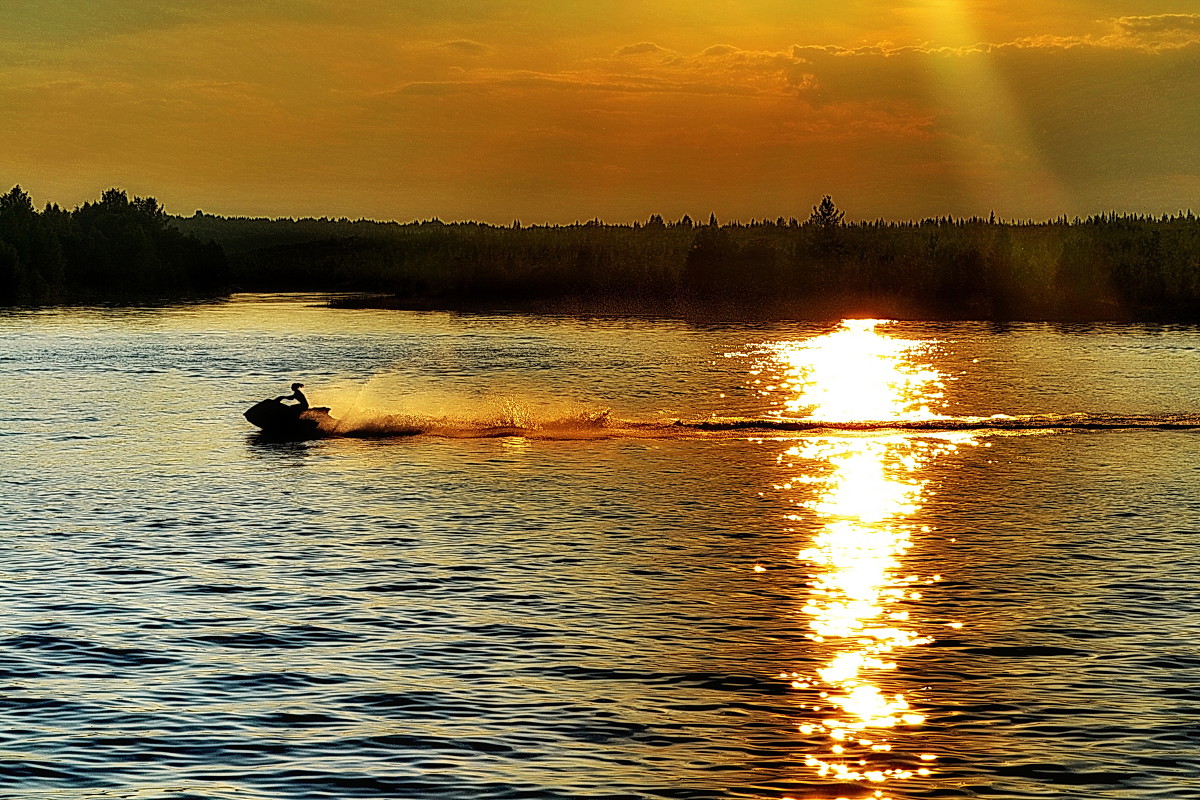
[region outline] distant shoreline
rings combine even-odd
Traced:
[[[339,300],[340,307],[637,315],[723,320],[875,316],[891,318],[1076,321],[1200,321],[1200,221],[1191,215],[1157,218],[1116,215],[1041,223],[1004,223],[989,219],[940,219],[909,223],[844,223],[832,202],[823,216],[817,208],[809,221],[786,220],[697,224],[687,219],[668,223],[655,216],[644,224],[507,227],[430,221],[400,225],[336,220],[247,220],[202,216],[175,220],[186,235],[222,244],[228,255],[233,284],[246,291],[322,291],[360,294],[359,300]]]
[[[844,215],[827,196],[803,223],[795,218],[719,224],[714,216],[704,225],[687,218],[669,223],[656,214],[644,223],[610,226],[597,220],[569,226],[499,226],[431,221],[404,224],[322,219],[265,219],[168,216],[153,198],[130,197],[116,188],[76,209],[34,208],[28,195],[17,187],[0,198],[0,306],[115,303],[225,295],[235,291],[352,294],[337,307],[604,315],[636,315],[708,320],[835,319],[849,316],[918,319],[1089,322],[1200,322],[1200,220],[1190,213],[1159,217],[1110,214],[1081,219],[1018,223],[978,218],[844,223]]]
[[[881,298],[860,301],[780,302],[750,305],[679,300],[672,302],[659,302],[626,298],[592,298],[570,297],[493,301],[482,299],[431,299],[367,293],[340,293],[323,303],[331,308],[346,310],[382,310],[479,314],[516,314],[588,317],[638,317],[706,323],[769,322],[785,321],[836,322],[845,319],[885,319],[903,321],[955,321],[988,323],[1119,324],[1200,324],[1200,315],[1167,317],[1136,317],[1114,308],[1107,314],[1067,314],[1000,318],[966,313],[953,314]]]

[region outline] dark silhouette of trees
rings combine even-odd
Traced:
[[[115,188],[71,211],[49,204],[39,212],[19,185],[0,197],[0,305],[219,295],[229,290],[378,292],[392,295],[394,304],[421,307],[627,308],[660,313],[683,313],[705,308],[731,313],[797,317],[847,314],[988,319],[1119,319],[1200,320],[1200,220],[1190,213],[1159,217],[1107,214],[1082,219],[1016,223],[987,218],[849,222],[827,195],[803,223],[791,216],[720,224],[713,213],[703,225],[686,216],[670,224],[658,213],[634,225],[611,225],[596,219],[565,226],[446,223],[436,219],[406,224],[342,219],[262,219],[217,217],[199,212],[188,218],[170,217],[154,198],[131,197]]]
[[[86,203],[70,212],[50,204],[41,212],[36,211],[28,194],[17,186],[0,198],[0,303],[21,304],[223,293],[228,290],[228,266],[221,246],[202,242],[180,232],[155,198],[130,197],[120,189],[105,190],[98,202]]]
[[[684,289],[693,296],[708,297],[738,282],[738,248],[728,231],[716,225],[714,215],[709,225],[698,228],[686,257],[683,277]]]
[[[853,284],[858,265],[846,259],[846,244],[842,229],[845,213],[837,208],[830,196],[826,195],[812,210],[793,246],[791,257],[793,268],[792,282],[797,290],[812,294],[822,294],[835,291],[844,284]]]
[[[59,242],[52,229],[34,208],[30,196],[18,185],[0,198],[0,303],[20,303],[43,298],[55,301],[60,297],[64,266],[63,253]]]
[[[814,206],[809,218],[807,224],[823,229],[833,228],[843,224],[845,213],[837,208],[830,195],[825,195],[818,205]]]
[[[565,226],[501,227],[472,223],[225,219],[203,215],[174,221],[183,231],[222,242],[230,255],[234,284],[249,290],[325,290],[391,292],[397,304],[425,307],[493,307],[500,304],[546,308],[545,303],[596,304],[615,300],[650,311],[674,313],[709,305],[735,312],[740,307],[756,314],[797,316],[847,313],[988,319],[1200,319],[1200,221],[1190,214],[1171,217],[1105,216],[1040,223],[1003,223],[992,217],[964,219],[939,218],[910,222],[848,222],[830,198],[823,198],[805,223],[791,218],[720,224],[712,214],[706,224],[658,223],[659,216],[637,225],[609,225],[596,220]]]

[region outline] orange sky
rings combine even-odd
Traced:
[[[831,194],[851,219],[906,219],[941,214],[1039,218],[1113,210],[1164,214],[1200,205],[1200,0],[910,0],[903,4],[790,0],[632,2],[408,0],[213,0],[166,3],[155,0],[0,0],[0,190],[19,183],[38,201],[74,206],[113,185],[157,197],[173,213],[334,216],[510,222],[630,221],[651,215],[731,219],[805,215],[822,194]]]

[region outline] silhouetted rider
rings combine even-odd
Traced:
[[[287,400],[296,400],[296,405],[287,406],[295,410],[298,415],[309,409],[309,404],[306,397],[300,390],[304,384],[300,383],[294,383],[291,385],[292,395],[285,395],[275,398],[278,403]]]

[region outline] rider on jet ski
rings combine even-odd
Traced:
[[[289,405],[288,408],[293,409],[297,415],[301,414],[310,408],[306,396],[299,390],[305,385],[301,383],[294,383],[291,385],[292,395],[285,395],[274,398],[275,402],[281,402],[287,400],[295,400],[297,405]]]

